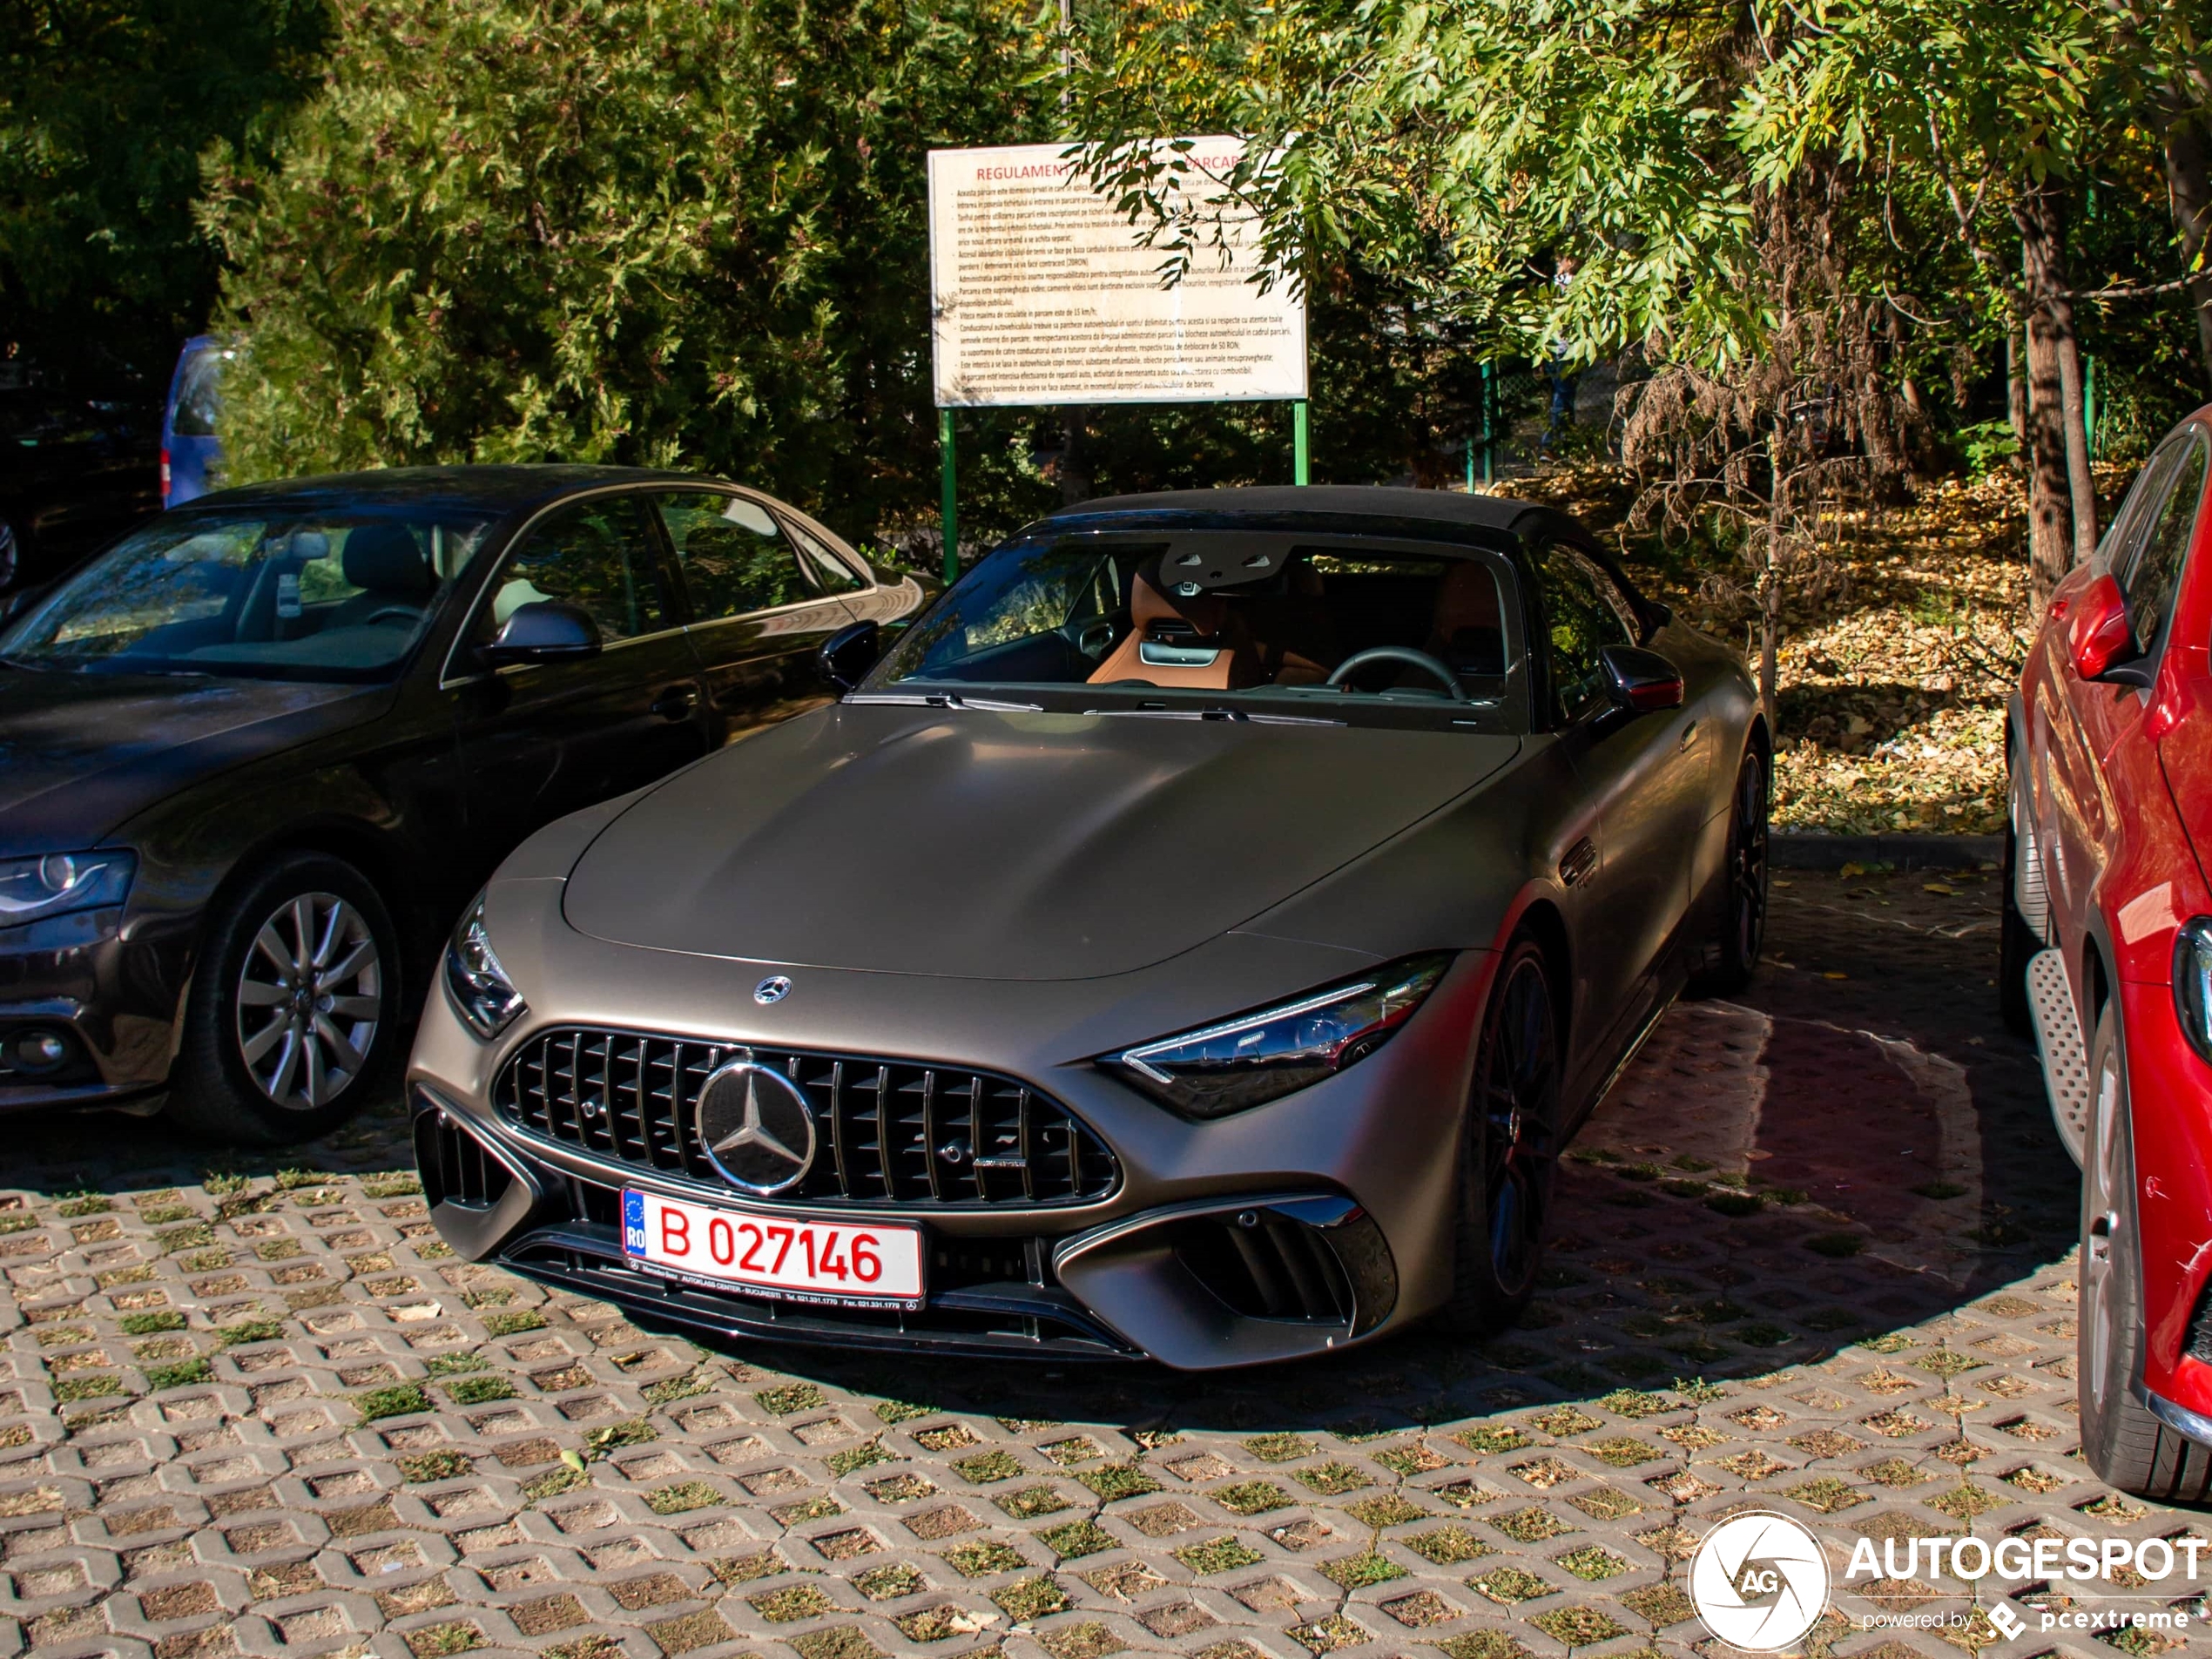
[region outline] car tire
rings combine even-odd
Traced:
[[[354,867],[327,854],[287,853],[222,904],[210,928],[191,991],[168,1112],[183,1127],[212,1139],[281,1145],[326,1134],[369,1103],[401,1047],[400,946],[389,912],[371,884]]]
[[[2047,945],[2020,908],[2020,847],[2016,828],[2020,810],[2016,785],[2008,785],[2008,810],[2004,834],[2003,884],[1998,975],[2000,1015],[2006,1028],[2016,1035],[2033,1038],[2034,1031],[2027,981],[2028,961]]]
[[[7,590],[15,584],[21,571],[24,550],[18,532],[10,520],[4,516],[0,516],[0,590]]]
[[[1732,799],[1718,929],[1703,966],[1692,974],[1688,991],[1695,997],[1725,996],[1743,990],[1756,971],[1764,939],[1769,900],[1771,773],[1764,752],[1755,745],[1747,751],[1738,768]]]
[[[2076,1365],[2082,1455],[2101,1479],[2126,1492],[2162,1501],[2201,1501],[2212,1493],[2212,1450],[2183,1437],[2153,1414],[2134,1392],[2141,1369],[2143,1321],[2130,1113],[2116,1004],[2108,1001],[2098,1021],[2090,1055],[2091,1120],[2084,1151]]]
[[[1517,933],[1501,959],[1478,1034],[1469,1101],[1460,1139],[1453,1244],[1453,1289],[1442,1321],[1455,1332],[1475,1336],[1506,1326],[1520,1313],[1535,1288],[1560,1150],[1560,1034],[1543,949],[1531,935]]]

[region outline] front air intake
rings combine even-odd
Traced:
[[[513,1174],[448,1112],[434,1110],[419,1113],[415,1121],[415,1151],[426,1200],[432,1207],[447,1203],[469,1210],[490,1211],[513,1184]]]

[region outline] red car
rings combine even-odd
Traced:
[[[2078,1378],[2083,1454],[2103,1479],[2124,1490],[2170,1501],[2212,1496],[2212,915],[2204,857],[2212,852],[2212,533],[2203,506],[2212,446],[2212,407],[2173,431],[2142,469],[2094,557],[2060,583],[2031,651],[2008,724],[2011,800],[2001,983],[2008,1023],[2037,1036],[2060,1134],[2083,1169]]]

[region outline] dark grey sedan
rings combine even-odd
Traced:
[[[0,1111],[77,1105],[171,1110],[195,1128],[227,1137],[281,1142],[322,1133],[357,1108],[400,1058],[404,1031],[452,919],[502,855],[546,821],[647,783],[825,695],[816,651],[838,630],[911,616],[927,596],[913,579],[877,570],[806,516],[742,487],[684,475],[610,468],[489,467],[389,470],[295,480],[223,491],[156,517],[51,589],[9,595],[0,639]]]
[[[705,1334],[959,1351],[1154,1359],[1194,1369],[1286,1358],[1365,1340],[1433,1315],[1480,1329],[1510,1319],[1532,1291],[1561,1149],[1675,995],[1741,986],[1756,965],[1764,914],[1770,742],[1742,661],[1643,597],[1570,517],[1512,500],[1379,489],[1205,491],[1095,502],[1034,525],[991,553],[881,655],[863,625],[826,651],[844,698],[640,792],[552,825],[507,860],[456,934],[408,1071],[419,1154],[438,1226],[457,1250]]]

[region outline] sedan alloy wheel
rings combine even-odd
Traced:
[[[336,894],[312,892],[294,896],[261,922],[239,977],[235,994],[239,1055],[260,1089],[274,1105],[289,1109],[317,1109],[327,1104],[357,1078],[374,1045],[381,1012],[382,962],[374,938],[363,915]]]

